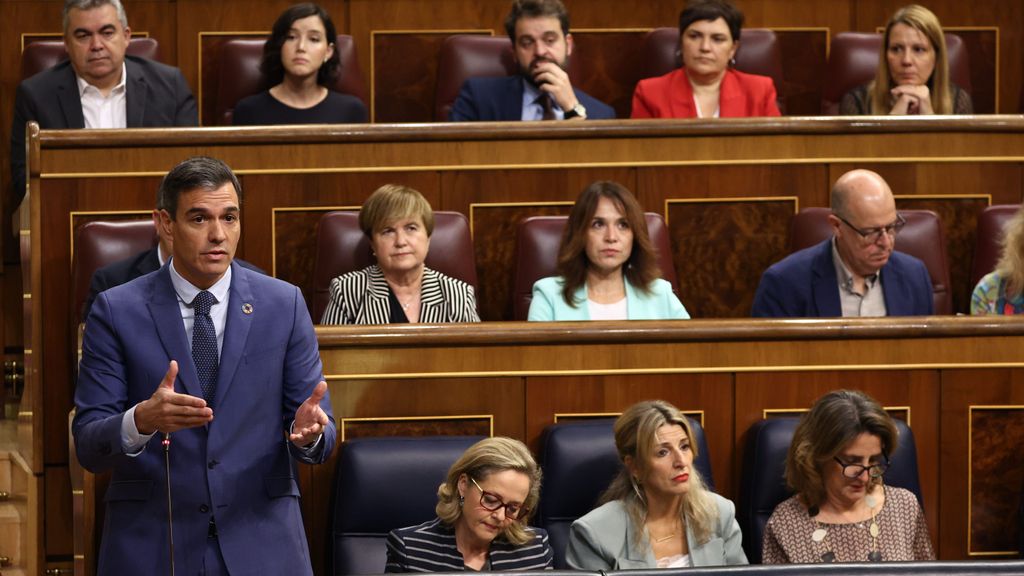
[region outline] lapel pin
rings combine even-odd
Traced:
[[[244,303],[243,305],[242,303],[242,312],[247,315],[252,313],[253,312],[253,308],[252,304],[248,303]]]

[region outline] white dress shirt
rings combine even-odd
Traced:
[[[110,129],[127,127],[126,94],[126,66],[123,62],[120,81],[105,97],[98,88],[89,83],[81,77],[76,75],[77,82],[85,123],[85,129]]]

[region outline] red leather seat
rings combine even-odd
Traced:
[[[768,29],[746,28],[742,30],[740,44],[735,57],[735,68],[743,72],[771,77],[778,92],[783,84],[783,72],[781,50],[774,32]],[[654,29],[647,33],[644,39],[644,54],[645,78],[660,76],[682,66],[680,51],[680,37],[678,28],[665,27]]]
[[[518,67],[515,61],[512,45],[507,37],[496,37],[476,35],[454,35],[447,38],[442,44],[438,64],[437,80],[435,92],[435,120],[440,122],[447,121],[449,112],[456,99],[463,84],[468,79],[474,77],[498,77],[518,74]],[[568,74],[575,86],[579,80],[577,60],[570,58]]]
[[[827,73],[822,93],[822,113],[826,115],[838,115],[840,101],[847,92],[874,79],[876,74],[883,39],[882,34],[876,33],[844,32],[834,36],[831,41]],[[969,94],[971,90],[969,56],[965,45],[960,37],[954,34],[946,33],[947,53],[951,80]]]
[[[934,212],[923,210],[900,210],[899,212],[906,220],[906,225],[897,237],[896,244],[898,250],[922,260],[927,267],[933,288],[934,309],[936,314],[952,314],[952,299],[950,275],[946,249],[946,245],[939,218]],[[832,229],[827,220],[827,216],[832,212],[829,208],[814,207],[802,209],[792,220],[790,236],[790,250],[793,252],[813,246],[832,236]]]
[[[357,211],[337,211],[324,214],[320,220],[317,239],[317,249],[313,279],[313,322],[319,324],[330,298],[329,288],[331,280],[340,275],[365,268],[375,263],[369,239],[359,226]],[[434,211],[434,228],[430,241],[430,248],[425,261],[426,266],[453,278],[461,280],[478,290],[478,283],[473,246],[467,218],[459,212]]]
[[[970,285],[973,289],[982,277],[994,270],[1002,254],[1002,248],[1001,244],[1005,228],[1009,221],[1022,207],[1018,204],[1009,205],[995,205],[987,207],[977,218],[975,244],[970,280]]]
[[[42,40],[31,42],[25,46],[21,58],[21,79],[23,80],[52,67],[69,57],[68,56],[63,40]],[[159,45],[156,39],[145,37],[137,37],[130,40],[126,53],[130,55],[159,61]]]
[[[215,103],[215,117],[217,125],[231,125],[234,106],[244,97],[257,93],[266,88],[260,68],[260,64],[266,39],[236,38],[224,42],[220,48],[217,60],[218,86]],[[356,49],[352,36],[346,35],[338,35],[336,41],[340,59],[340,72],[335,83],[331,88],[337,92],[351,94],[361,99],[366,106],[368,102],[366,91],[358,61]]]
[[[77,229],[76,234],[72,267],[73,297],[71,304],[71,318],[76,319],[76,324],[82,321],[80,317],[83,305],[88,295],[93,273],[100,268],[128,258],[153,247],[157,244],[158,239],[152,219],[143,220],[93,221],[84,224]]]
[[[513,274],[513,319],[525,321],[528,316],[534,282],[543,278],[557,275],[557,259],[562,237],[568,216],[537,216],[524,219],[518,226]],[[679,297],[679,284],[672,257],[672,253],[668,231],[663,219],[658,213],[645,213],[649,236],[657,253],[662,278],[671,283],[674,294]]]

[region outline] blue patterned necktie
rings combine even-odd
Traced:
[[[209,291],[201,291],[194,299],[192,303],[194,311],[194,321],[192,339],[192,354],[204,398],[211,407],[215,393],[216,381],[218,372],[219,358],[216,335],[210,311],[211,307],[215,302],[214,296]]]

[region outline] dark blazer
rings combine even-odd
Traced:
[[[641,80],[636,87],[633,96],[631,118],[696,118],[697,114],[692,87],[684,69],[677,69],[663,76]],[[719,117],[734,117],[781,116],[776,101],[776,90],[770,77],[748,74],[728,69],[721,83],[719,101]]]
[[[74,71],[69,61],[66,60],[21,82],[17,88],[11,134],[11,168],[13,188],[11,192],[11,211],[17,208],[25,194],[25,123],[35,120],[44,129],[64,129],[85,128],[85,122]],[[157,62],[129,55],[124,58],[127,72],[126,89],[126,126],[130,128],[152,127],[198,126],[198,118],[196,102],[180,70]]]
[[[522,117],[522,105],[524,86],[524,80],[520,75],[503,77],[486,77],[470,78],[464,82],[459,94],[449,113],[449,121],[519,121]],[[615,110],[578,89],[573,88],[577,98],[587,111],[587,119],[615,119]]]
[[[772,265],[763,274],[755,296],[752,313],[753,317],[842,317],[837,276],[832,257],[831,237],[817,245],[801,250]],[[881,281],[888,316],[932,315],[934,311],[933,289],[925,263],[914,257],[894,250],[887,263],[881,270]]]
[[[320,323],[324,325],[333,324],[390,324],[389,286],[379,266],[372,265],[364,269],[347,273],[332,279],[330,286],[330,300]],[[473,287],[460,280],[450,277],[425,267],[421,287],[421,306],[419,323],[454,323],[479,322]]]
[[[176,567],[181,574],[198,574],[201,570],[211,516],[216,518],[219,547],[232,574],[313,574],[301,514],[295,460],[320,464],[332,453],[337,435],[333,417],[312,454],[299,450],[284,437],[297,409],[323,377],[316,338],[302,294],[297,287],[234,264],[211,424],[171,433],[170,457]],[[106,516],[99,555],[99,574],[163,574],[169,564],[164,454],[159,433],[153,437],[141,453],[131,458],[123,452],[120,433],[124,411],[151,396],[173,358],[180,364],[175,390],[199,397],[203,396],[168,267],[99,294],[86,327],[75,399],[77,411],[72,427],[79,461],[89,471],[113,470],[106,496]],[[330,396],[324,396],[320,407],[331,416]]]
[[[90,284],[90,291],[84,303],[80,320],[83,321],[87,318],[93,303],[98,294],[108,289],[128,282],[143,275],[156,271],[160,268],[158,249],[155,247],[128,258],[108,265],[98,269],[93,273]],[[265,274],[263,270],[243,260],[234,259],[241,266],[260,273]]]
[[[465,570],[462,553],[457,548],[453,529],[442,522],[439,518],[419,525],[391,530],[387,539],[387,562],[385,568],[385,573],[432,572],[461,572]],[[545,530],[528,526],[527,530],[533,534],[532,540],[522,545],[513,544],[499,535],[491,543],[487,556],[491,564],[490,570],[496,573],[514,571],[551,569],[553,565],[553,553]]]

